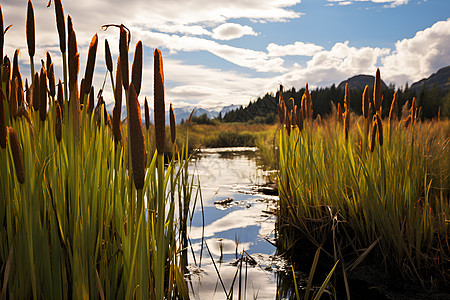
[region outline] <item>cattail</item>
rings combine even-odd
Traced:
[[[51,63],[49,68],[47,74],[49,89],[49,93],[52,98],[53,100],[56,94],[56,89],[54,71],[54,67],[53,63]]]
[[[283,85],[280,84],[278,99],[278,101],[279,103],[284,102],[283,95]]]
[[[338,103],[337,112],[337,121],[340,122],[342,121],[342,116],[341,107],[340,103]]]
[[[74,72],[74,74],[68,76],[72,76],[72,77],[74,81],[72,84],[72,88],[70,90],[70,102],[72,106],[72,110],[73,118],[72,116],[73,124],[73,128],[74,136],[77,137],[79,136],[80,127],[81,121],[80,122],[81,117],[81,113],[80,102],[78,92],[77,82],[78,78],[77,79],[79,64],[79,53],[76,53],[75,57],[71,60],[73,61],[68,63],[71,65],[72,63],[72,72]]]
[[[389,119],[390,123],[395,120],[397,119],[398,113],[398,95],[396,91],[393,96],[393,98],[390,109],[389,115]]]
[[[119,54],[117,63],[115,87],[114,91],[115,95],[115,105],[113,109],[113,122],[112,126],[115,143],[117,145],[122,139],[121,123],[122,89],[122,77],[120,61],[121,59]]]
[[[364,118],[367,119],[369,116],[369,89],[368,85],[366,85],[363,93],[362,106],[362,110]]]
[[[291,124],[292,114],[291,112],[287,112],[286,117],[286,125],[285,125],[287,132],[287,133],[289,137],[291,130]]]
[[[14,164],[16,172],[16,176],[19,183],[23,184],[25,181],[25,175],[23,162],[22,157],[22,153],[18,137],[15,131],[12,127],[8,127],[9,140],[13,157]]]
[[[64,119],[64,114],[65,102],[64,97],[63,88],[62,84],[61,79],[59,79],[58,86],[57,100],[61,109],[62,119]]]
[[[125,90],[128,90],[129,85],[128,64],[128,49],[127,34],[123,25],[121,25],[120,29],[119,50],[119,54],[121,58],[121,62],[122,80],[123,86]]]
[[[16,77],[11,83],[11,92],[9,101],[9,105],[10,117],[16,117],[18,110],[17,92],[18,88],[18,78]]]
[[[347,111],[349,110],[349,106],[350,96],[348,84],[347,82],[345,86],[344,104],[344,110]]]
[[[413,97],[410,113],[412,119],[412,123],[415,123],[416,115],[416,101],[415,97]]]
[[[34,11],[33,6],[31,0],[29,0],[28,3],[27,9],[26,30],[27,43],[28,47],[28,52],[30,57],[34,57],[35,53],[35,28]]]
[[[141,87],[142,73],[143,64],[142,59],[143,56],[142,43],[141,41],[138,41],[137,45],[136,43],[134,58],[132,68],[131,81],[135,88],[136,92],[136,93],[139,97]]]
[[[94,108],[94,101],[95,99],[94,88],[95,87],[91,86],[88,98],[88,113],[91,114],[93,112]]]
[[[105,38],[105,60],[107,68],[107,69],[109,72],[113,72],[113,66],[112,57],[108,41]]]
[[[440,121],[441,109],[440,105],[438,109],[437,119],[438,123]]]
[[[89,93],[90,89],[92,85],[92,82],[94,71],[96,57],[98,42],[98,38],[97,34],[95,34],[92,39],[89,46],[88,55],[86,66],[84,80],[85,78],[85,83],[83,89],[85,94]],[[83,99],[84,95],[84,94],[80,95]]]
[[[280,124],[284,124],[285,120],[285,110],[286,110],[284,101],[283,96],[283,87],[280,83],[280,86],[278,98],[278,105],[277,105],[279,117]]]
[[[404,126],[406,130],[412,123],[412,117],[413,116],[409,115],[408,116],[404,122]]]
[[[40,102],[40,79],[39,74],[40,73],[36,72],[34,77],[33,90],[33,107],[35,111],[37,111],[39,110]]]
[[[344,113],[344,129],[345,139],[348,139],[349,128],[350,120],[350,114],[348,110],[347,109]]]
[[[299,131],[302,131],[303,127],[303,115],[301,109],[296,113],[297,119],[297,125],[299,129]]]
[[[379,145],[382,146],[383,144],[383,129],[381,117],[380,118],[379,114],[375,114],[373,118],[374,122],[376,122],[378,131],[378,137]]]
[[[376,139],[377,128],[377,124],[376,120],[373,120],[372,125],[371,138],[370,151],[373,152],[375,147]]]
[[[68,38],[69,38],[72,31],[74,31],[73,27],[73,23],[72,19],[70,15],[68,15],[67,20],[68,24],[67,22],[68,34]]]
[[[113,115],[112,126],[113,134],[116,146],[122,139],[121,122],[121,118],[120,113],[121,109],[119,109],[115,106],[113,109]]]
[[[47,86],[46,75],[46,71],[44,67],[42,67],[41,70],[39,84],[40,82],[40,99],[39,112],[40,120],[45,122],[47,110]]]
[[[170,126],[171,136],[172,144],[175,144],[176,136],[176,126],[174,110],[173,111],[172,102],[170,105],[169,115],[170,119]]]
[[[4,59],[3,58],[4,46],[4,23],[2,11],[1,4],[0,6],[0,60]]]
[[[4,106],[4,100],[5,100],[3,92],[1,88],[0,89],[0,145],[2,148],[6,148],[7,138],[7,131],[5,115]],[[0,12],[1,14],[1,10]]]
[[[298,125],[297,122],[297,107],[298,106],[294,105],[292,111],[292,116],[291,120],[292,126],[296,126]]]
[[[79,59],[79,54],[78,56],[78,60],[76,57],[78,53],[76,35],[74,31],[72,30],[73,31],[69,31],[68,46],[68,58],[69,80],[69,86],[70,90],[72,90],[78,79]],[[68,19],[71,20],[70,16],[68,16]],[[71,24],[71,21],[68,23]]]
[[[144,184],[146,161],[146,153],[144,137],[142,126],[140,108],[137,95],[133,85],[131,85],[128,92],[129,94],[129,109],[130,117],[129,115],[130,137],[131,156],[132,162],[132,168],[135,185],[138,190],[142,189]]]
[[[62,110],[58,102],[56,102],[56,109],[55,128],[55,136],[58,143],[61,141],[62,133],[62,118],[63,120],[62,114]]]
[[[63,54],[66,50],[65,37],[65,24],[64,13],[62,5],[61,0],[55,0],[54,2],[55,6],[55,10],[57,27],[58,32],[59,36],[60,45],[60,49]]]
[[[25,87],[26,93],[26,97],[27,105],[30,106],[32,105],[33,95],[33,89],[32,85],[30,86],[28,86],[28,83],[26,78]]]
[[[24,99],[24,92],[23,87],[19,86],[17,86],[17,100],[18,108],[19,110],[22,106],[22,108],[24,107],[23,104],[25,100]]]
[[[3,75],[1,79],[2,82],[9,82],[11,73],[11,69],[10,60],[6,55],[3,59]]]
[[[80,104],[83,105],[84,103],[85,86],[85,80],[83,77],[80,82],[80,91],[79,93],[81,97],[80,98]]]
[[[145,109],[145,121],[146,129],[149,130],[150,124],[149,108],[148,105],[147,98],[145,97],[144,107]]]
[[[12,80],[13,79],[17,77],[18,79],[18,84],[21,86],[23,86],[22,77],[20,73],[18,59],[19,54],[20,50],[18,49],[16,49],[13,60],[12,76]]]
[[[306,114],[308,119],[312,120],[313,112],[312,104],[312,100],[311,96],[309,92],[308,85],[308,83],[306,83],[304,95],[305,95],[306,110]]]
[[[163,154],[165,145],[165,114],[164,91],[164,83],[163,64],[162,57],[161,53],[159,49],[155,49],[154,54],[154,111],[155,129],[155,133],[156,145],[158,154]]]
[[[375,107],[375,112],[376,112],[380,111],[381,107],[381,83],[380,72],[379,68],[377,68],[376,75],[374,83],[374,97],[373,95]]]

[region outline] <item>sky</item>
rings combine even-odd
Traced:
[[[146,0],[67,0],[63,2],[65,14],[72,16],[80,54],[80,79],[83,75],[90,40],[97,32],[99,40],[94,83],[96,89],[102,86],[106,72],[104,57],[104,40],[108,39],[114,59],[117,59],[119,34],[117,28],[101,29],[104,24],[125,24],[131,31],[130,56],[129,61],[131,66],[135,44],[141,39],[144,46],[144,71],[140,102],[147,96],[151,104],[153,97],[153,49],[159,48],[163,54],[166,91],[166,103],[172,102],[174,107],[195,106],[210,109],[217,109],[229,105],[245,105],[268,92],[275,92],[280,84],[299,89],[308,82],[310,88],[331,86],[358,74],[375,75],[376,68],[380,68],[382,79],[387,83],[401,87],[429,76],[441,68],[450,65],[450,0],[263,0],[166,0],[162,1]],[[29,78],[29,59],[25,35],[25,24],[27,0],[2,0],[0,4],[3,12],[5,27],[12,24],[5,37],[5,53],[12,58],[16,48],[21,49],[20,60],[22,74]],[[62,69],[53,3],[47,8],[48,0],[35,0],[36,40],[35,64],[45,57],[45,51],[51,52],[57,76],[61,76]],[[106,81],[104,96],[107,103],[113,102],[110,82]]]

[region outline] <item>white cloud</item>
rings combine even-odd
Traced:
[[[403,84],[407,81],[411,83],[428,76],[435,72],[440,68],[449,65],[450,61],[450,18],[445,21],[441,21],[422,31],[417,32],[413,38],[398,41],[395,45],[395,49],[391,55],[387,56],[382,59],[382,71],[386,80],[399,84]]]
[[[296,42],[293,44],[282,46],[278,45],[274,43],[270,43],[267,47],[268,55],[272,57],[276,56],[280,57],[281,56],[295,55],[304,56],[312,56],[317,53],[323,50],[323,47],[310,43]]]
[[[334,2],[340,5],[349,5],[354,3],[355,2],[368,2],[385,4],[385,7],[394,7],[402,5],[408,4],[409,0],[354,0],[350,1],[346,0],[328,0],[328,2]],[[328,5],[332,5],[331,3]]]
[[[257,35],[250,26],[243,26],[239,24],[235,23],[226,23],[220,25],[214,29],[213,28],[213,32],[212,36],[214,39],[225,40],[229,40],[239,38],[245,35],[251,35],[255,36]]]

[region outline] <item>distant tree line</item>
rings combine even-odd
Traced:
[[[443,94],[436,85],[428,89],[424,86],[418,93],[407,85],[403,88],[396,88],[395,85],[391,85],[382,91],[383,98],[382,107],[383,116],[388,116],[394,93],[398,92],[399,110],[399,114],[401,114],[401,109],[408,101],[408,109],[411,104],[412,97],[416,97],[416,102],[418,107],[422,107],[422,119],[427,119],[436,118],[440,107],[441,117],[450,117],[450,92]],[[254,101],[250,101],[248,106],[236,109],[218,117],[221,122],[244,122],[269,124],[274,123],[277,115],[278,90],[276,94],[268,93]],[[320,88],[310,91],[313,103],[313,117],[315,118],[320,114],[323,118],[332,112],[332,107],[338,105],[339,102],[342,108],[345,92],[343,88],[337,88],[334,84],[330,87]],[[362,114],[362,99],[363,89],[350,89],[350,110],[357,114]],[[300,106],[301,98],[305,90],[304,88],[297,90],[294,87],[289,90],[283,90],[283,97],[288,108],[292,108],[292,102],[288,100],[293,97],[295,105]]]

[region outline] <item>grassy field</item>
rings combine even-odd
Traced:
[[[286,253],[298,264],[310,262],[316,248],[322,247],[330,267],[339,259],[340,263],[336,271],[340,273],[348,290],[352,290],[347,281],[347,275],[361,266],[370,266],[390,273],[392,277],[401,276],[405,281],[414,282],[423,288],[444,287],[449,284],[450,250],[449,246],[450,192],[450,120],[419,122],[414,101],[408,114],[403,120],[396,120],[392,112],[390,118],[382,119],[377,106],[379,100],[375,94],[373,99],[366,99],[365,112],[359,117],[350,112],[348,106],[343,112],[320,121],[313,120],[300,108],[287,111],[281,98],[279,106],[282,127],[279,133],[279,174],[278,183],[280,200],[277,224],[278,236],[277,245],[282,253]],[[391,110],[396,110],[394,101]],[[368,104],[376,109],[368,109]]]

